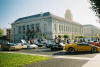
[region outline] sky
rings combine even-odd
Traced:
[[[90,5],[88,1],[89,0],[0,0],[0,28],[9,28],[11,24],[12,23],[19,18],[22,18],[23,17],[32,15],[37,14],[41,12],[51,12],[53,14],[64,18],[65,11],[68,9],[70,9],[73,16],[73,20],[76,22],[80,23],[81,24],[92,24],[100,28],[100,23],[97,22],[98,19],[97,18],[95,15],[95,13],[90,9]]]

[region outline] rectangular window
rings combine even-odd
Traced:
[[[25,26],[23,26],[23,30],[25,30]]]
[[[25,32],[25,26],[23,26],[23,35]]]
[[[19,34],[21,34],[21,26],[19,26],[18,29]]]
[[[27,25],[27,30],[29,30],[29,25]]]
[[[39,32],[40,30],[40,24],[36,24],[36,31]]]
[[[33,25],[32,23],[31,28],[34,33],[34,24]]]

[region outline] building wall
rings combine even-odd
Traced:
[[[52,32],[51,28],[52,26],[51,21],[51,17],[39,17],[41,18],[36,19],[38,18],[32,19],[28,20],[30,19],[27,20],[19,21],[15,23],[12,24],[12,31],[13,35],[12,33],[13,37],[13,40],[17,40],[17,41],[22,39],[26,39],[27,41],[27,36],[26,36],[28,29],[27,29],[29,26],[29,30],[32,30],[32,27],[30,26],[34,25],[34,32],[38,31],[36,29],[36,25],[39,24],[39,28],[41,32],[42,36],[45,35],[46,35],[48,39],[52,37],[52,33],[50,32]]]
[[[83,26],[78,24],[75,24],[75,22],[69,22],[71,21],[67,22],[69,21],[63,21],[59,19],[53,18],[52,21],[52,26],[53,34],[53,38],[54,38],[59,35],[64,35],[65,34],[70,35],[70,37],[71,39],[73,35],[74,37],[78,35],[83,35]]]
[[[32,27],[31,27],[34,23],[34,30],[36,33],[36,24],[39,24],[39,28],[41,31],[42,35],[40,36],[46,36],[47,39],[54,39],[56,36],[61,35],[67,34],[71,37],[69,38],[72,38],[72,36],[83,35],[83,28],[81,24],[77,24],[76,22],[67,21],[59,19],[60,18],[55,17],[51,16],[53,17],[50,16],[48,17],[41,17],[33,19],[30,19],[30,18],[26,20],[27,19],[19,21],[18,21],[12,24],[12,39],[15,40],[20,41],[18,40],[24,39],[28,40],[28,37],[26,36],[27,28],[29,27],[30,30],[32,30]]]
[[[100,29],[92,25],[85,25],[83,26],[84,28],[84,36],[89,37],[98,37],[98,36],[100,33]]]
[[[20,41],[18,40],[24,39],[28,40],[28,31],[31,30],[31,31],[33,30],[33,26],[34,26],[34,30],[35,36],[33,38],[47,37],[45,38],[49,39],[54,39],[56,36],[61,35],[65,35],[65,34],[69,35],[71,39],[76,36],[82,35],[85,36],[97,36],[97,34],[99,34],[100,29],[95,28],[97,27],[91,26],[84,26],[78,23],[73,21],[73,20],[70,21],[65,18],[65,19],[51,14],[47,16],[42,16],[42,13],[41,16],[35,18],[31,17],[24,19],[26,18],[19,20],[18,20],[13,23],[12,22],[12,27],[11,31],[12,29],[11,35],[12,33],[12,39],[15,40]],[[42,34],[36,33],[38,32],[37,29],[41,30],[39,32]]]

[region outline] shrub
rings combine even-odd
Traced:
[[[69,35],[65,35],[62,37],[66,38],[69,38]]]
[[[60,38],[63,36],[59,35],[57,36]]]

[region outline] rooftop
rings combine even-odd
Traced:
[[[37,18],[43,16],[41,17],[51,16],[58,19],[63,21],[68,22],[75,24],[81,25],[82,24],[72,21],[66,20],[63,18],[50,13],[51,12],[44,12],[46,13],[42,13],[38,14],[25,17],[17,19],[15,22],[19,21],[30,18]]]
[[[50,16],[50,12],[44,12],[46,13],[41,14],[43,13],[39,14],[33,15],[21,18],[17,19],[15,22],[25,19],[31,18],[35,18],[43,16]]]

